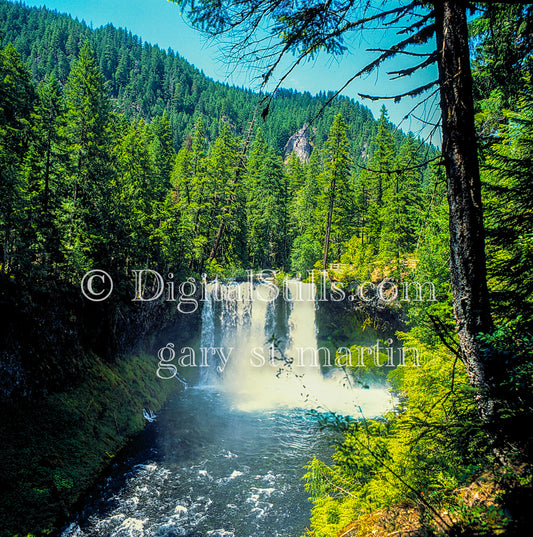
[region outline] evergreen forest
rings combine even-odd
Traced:
[[[66,15],[0,0],[0,387],[3,470],[1,474],[0,536],[53,533],[83,492],[124,441],[142,426],[117,413],[109,426],[111,439],[90,440],[104,411],[105,386],[133,382],[134,366],[151,375],[138,361],[125,367],[118,357],[133,352],[134,341],[165,323],[168,308],[154,302],[142,315],[131,297],[132,271],[150,268],[179,282],[191,278],[245,278],[248,270],[270,269],[305,279],[315,271],[326,271],[328,283],[350,290],[362,282],[431,282],[437,292],[434,302],[412,300],[398,307],[363,301],[344,306],[365,315],[370,326],[378,316],[394,315],[402,329],[395,335],[407,346],[424,350],[420,368],[394,368],[387,377],[401,403],[396,411],[374,420],[352,420],[333,414],[318,417],[324,427],[342,433],[331,462],[313,459],[302,473],[313,508],[308,536],[405,535],[526,535],[530,524],[533,399],[533,93],[533,10],[530,5],[500,4],[476,11],[469,22],[475,120],[486,236],[487,279],[494,330],[479,336],[485,361],[505,363],[493,379],[498,408],[489,422],[479,415],[477,388],[471,386],[456,333],[450,267],[449,205],[446,174],[440,149],[392,125],[384,105],[378,118],[356,100],[327,93],[315,95],[280,88],[271,96],[215,82],[171,50],[165,51],[112,24],[95,29]],[[79,281],[94,268],[108,272],[117,286],[109,300],[99,305],[82,300]],[[68,409],[69,426],[81,428],[80,419],[91,425],[75,439],[50,440],[60,427],[57,409]],[[93,466],[78,469],[75,455],[58,455],[66,445],[74,454],[92,452]],[[151,391],[154,407],[163,403],[157,388],[146,384],[134,389]],[[42,424],[31,405],[43,403]]]

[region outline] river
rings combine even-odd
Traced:
[[[206,359],[195,384],[175,394],[95,489],[61,536],[157,537],[198,536],[229,537],[300,537],[309,523],[311,504],[304,486],[305,465],[315,456],[327,462],[331,456],[336,433],[319,429],[316,412],[335,412],[355,417],[379,415],[391,407],[391,399],[386,387],[356,389],[343,369],[318,367],[309,349],[317,347],[314,286],[292,281],[278,297],[273,284],[209,284],[203,305],[201,347],[221,349],[224,359],[215,352],[205,352]]]

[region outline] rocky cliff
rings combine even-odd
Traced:
[[[294,152],[301,162],[306,162],[309,160],[313,147],[309,141],[308,137],[309,133],[307,124],[304,124],[302,128],[291,136],[284,147],[283,152],[284,160],[288,158]]]

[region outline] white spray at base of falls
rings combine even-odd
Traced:
[[[240,410],[263,410],[281,407],[315,409],[321,411],[334,412],[355,417],[374,417],[392,409],[393,400],[387,387],[366,388],[357,387],[343,368],[332,366],[320,367],[319,361],[324,365],[324,355],[317,355],[317,345],[315,285],[288,279],[281,290],[269,282],[253,284],[249,282],[225,284],[217,282],[208,284],[202,314],[201,347],[219,348],[224,355],[225,363],[212,353],[209,364],[202,372],[201,383],[205,386],[215,385],[226,394]],[[335,364],[335,356],[331,356],[331,363]]]

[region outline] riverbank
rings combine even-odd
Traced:
[[[87,365],[83,380],[77,386],[42,397],[3,406],[0,418],[2,471],[0,475],[0,537],[10,537],[17,535],[49,535],[58,531],[58,525],[68,514],[73,505],[93,484],[102,471],[109,465],[131,437],[142,429],[146,423],[142,408],[151,409],[157,413],[169,395],[181,385],[176,381],[163,380],[157,377],[157,356],[141,353],[118,357],[113,364],[106,363],[94,354],[88,355],[85,361]]]

